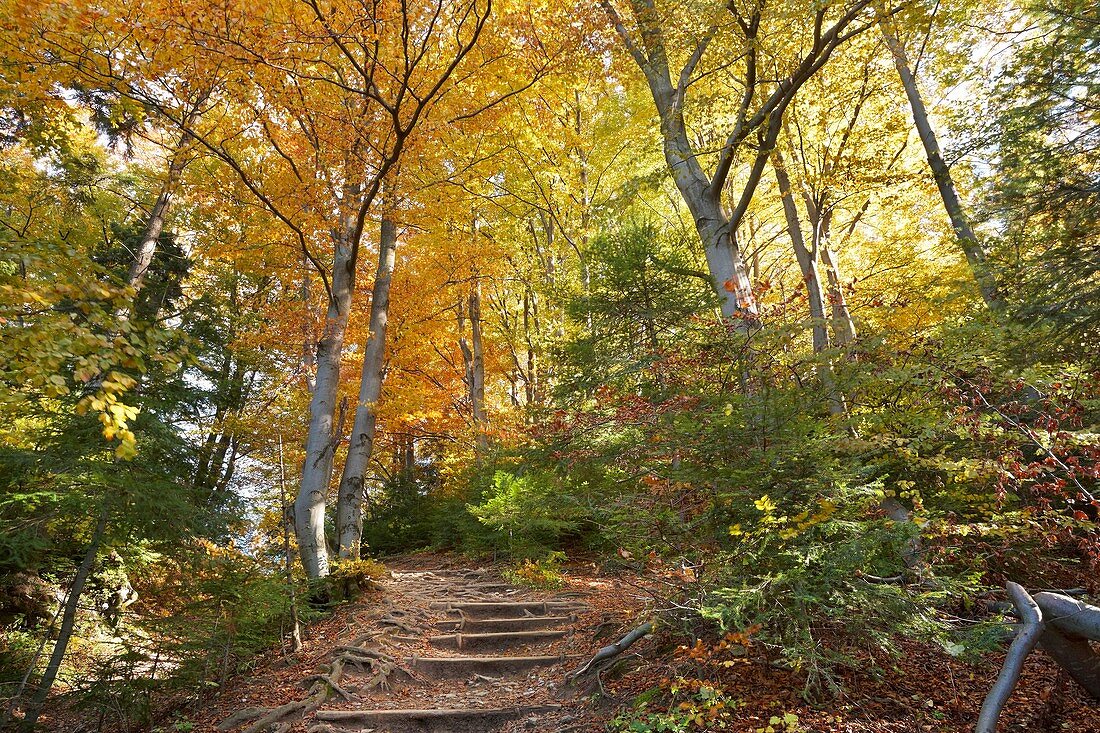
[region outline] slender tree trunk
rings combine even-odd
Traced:
[[[890,51],[910,105],[916,129],[925,149],[927,159],[946,211],[949,217],[957,240],[965,255],[984,301],[989,308],[996,309],[1001,303],[996,281],[987,261],[985,253],[963,208],[949,167],[944,159],[904,47],[890,18],[880,13],[879,24],[884,39]]]
[[[778,151],[771,157],[783,207],[788,231],[807,292],[808,306],[812,324],[812,339],[814,354],[821,354],[829,349],[830,343],[825,305],[825,295],[822,287],[818,263],[819,248],[817,235],[815,233],[812,248],[806,246],[799,216],[790,181],[782,158]],[[828,400],[830,412],[835,415],[843,415],[847,410],[846,401],[838,389],[832,366],[826,354],[821,364],[819,375]]]
[[[37,690],[28,707],[23,723],[26,730],[32,730],[35,725],[55,681],[73,632],[82,592],[92,570],[106,530],[109,513],[109,505],[105,497],[94,531],[83,559],[71,584],[62,617],[62,621],[52,654]]]
[[[832,343],[838,346],[846,346],[854,340],[857,332],[844,292],[841,274],[836,255],[831,247],[831,234],[832,210],[814,202],[807,194],[805,198],[814,237],[813,247],[825,268],[828,286],[827,297],[831,311]]]
[[[363,522],[363,508],[366,472],[372,455],[377,424],[377,408],[384,380],[385,346],[391,287],[397,239],[397,228],[393,218],[388,215],[382,218],[379,242],[379,259],[373,288],[369,322],[369,332],[365,346],[359,394],[347,457],[341,477],[338,498],[336,523],[339,542],[339,554],[342,559],[359,559]]]
[[[538,402],[538,361],[532,331],[533,324],[532,303],[534,296],[531,290],[526,288],[523,299],[523,323],[527,363],[524,378],[524,383],[526,402],[529,406]]]
[[[167,175],[149,215],[129,271],[128,282],[135,290],[140,291],[144,283],[145,277],[152,262],[161,235],[163,231],[172,199],[179,186],[183,171],[186,165],[185,154],[186,143],[189,136],[185,134],[173,152],[169,164]]]
[[[346,222],[339,233],[334,236],[335,250],[331,289],[322,335],[317,345],[315,361],[316,373],[310,404],[310,414],[301,481],[294,511],[295,529],[301,559],[309,579],[325,577],[330,569],[325,531],[325,517],[327,497],[332,474],[334,453],[339,437],[336,433],[335,417],[340,373],[340,364],[353,296],[355,268],[351,238],[355,225]]]
[[[286,485],[286,476],[282,436],[281,431],[278,435],[279,471],[281,504],[284,516],[282,524],[283,530],[284,570],[288,592],[288,600],[292,629],[292,647],[294,652],[300,651],[302,647],[296,592],[293,577],[290,537],[292,527],[290,507]]]
[[[471,380],[470,384],[472,417],[475,427],[478,432],[478,446],[484,446],[485,440],[484,430],[486,425],[485,400],[485,379],[484,356],[480,299],[480,281],[475,279],[469,298],[469,316],[471,324]]]
[[[855,339],[857,332],[845,297],[841,276],[835,255],[826,240],[821,247],[821,258],[826,270],[829,288],[829,300],[831,308],[833,335],[833,340],[837,346],[845,346],[849,344]]]
[[[813,250],[806,246],[796,202],[793,195],[791,184],[781,155],[776,151],[772,157],[773,167],[778,185],[789,235],[807,292],[810,316],[812,321],[813,347],[815,353],[820,353],[828,349],[830,345],[825,308],[825,299],[818,268],[816,246]]]

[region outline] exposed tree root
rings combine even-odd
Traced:
[[[606,668],[613,659],[625,651],[637,641],[652,632],[654,627],[652,622],[646,622],[634,629],[617,642],[602,648],[586,663],[566,676],[566,682],[571,684],[579,678],[592,672],[597,672],[597,681],[599,672]]]
[[[393,657],[375,649],[363,646],[345,645],[336,648],[336,654],[327,672],[311,675],[303,679],[301,684],[310,686],[305,698],[273,708],[250,707],[236,712],[217,725],[219,731],[228,731],[254,720],[242,733],[261,733],[274,726],[275,733],[284,733],[292,727],[288,719],[299,719],[317,710],[334,694],[346,700],[355,700],[355,695],[342,687],[341,682],[346,666],[352,666],[367,671],[371,676],[365,686],[368,690],[377,687],[385,689],[393,675],[401,673],[413,678],[413,673],[398,663]],[[364,635],[372,640],[380,634]]]

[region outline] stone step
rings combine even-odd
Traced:
[[[406,665],[417,671],[436,679],[461,679],[478,676],[496,678],[506,675],[527,672],[535,668],[552,666],[579,659],[577,656],[562,655],[558,656],[440,657],[413,657],[406,660]]]
[[[444,635],[431,636],[428,642],[433,646],[439,648],[491,650],[502,650],[535,643],[548,642],[565,637],[573,632],[567,630],[537,630],[533,631],[515,631],[492,633],[459,633]]]
[[[475,619],[471,618],[457,618],[436,622],[435,627],[443,632],[486,633],[542,629],[577,622],[577,615],[558,615],[556,616],[523,616],[519,617]]]
[[[473,618],[484,619],[500,617],[548,616],[574,612],[586,609],[583,605],[569,601],[466,601],[447,599],[431,602],[430,608]]]
[[[422,731],[428,733],[479,733],[493,730],[512,720],[561,711],[561,705],[534,705],[504,708],[418,709],[376,710],[321,710],[314,714],[316,720],[334,723],[342,727],[351,724],[371,729],[382,727],[394,733],[409,733]]]

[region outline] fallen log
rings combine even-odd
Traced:
[[[1042,610],[1022,586],[1009,581],[1006,586],[1010,597],[1017,610],[1022,623],[1020,630],[1011,645],[999,676],[984,701],[974,733],[995,733],[999,717],[1004,706],[1016,685],[1025,659],[1038,642],[1044,630]]]
[[[1031,596],[1018,584],[1010,582],[1005,584],[1016,615],[1021,621],[996,682],[986,697],[975,729],[975,733],[994,733],[1001,712],[1019,677],[1024,659],[1037,644],[1074,680],[1095,699],[1100,700],[1100,657],[1090,645],[1090,641],[1100,641],[1100,607],[1094,606],[1064,594],[1044,591]]]
[[[1062,594],[1042,592],[1033,596],[1046,620],[1047,629],[1040,641],[1040,647],[1045,651],[1083,688],[1095,699],[1100,700],[1100,655],[1096,654],[1089,644],[1090,640],[1100,641],[1100,608]]]

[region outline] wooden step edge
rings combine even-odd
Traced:
[[[516,624],[514,625],[535,624],[543,623],[550,625],[574,623],[580,619],[576,614],[557,616],[525,616],[493,617],[478,619],[471,619],[454,618],[435,622],[435,627],[440,629],[453,630],[456,626],[460,627],[464,624],[474,627]]]
[[[429,642],[456,640],[473,642],[486,641],[533,640],[552,638],[561,638],[573,633],[570,629],[536,630],[501,632],[471,633],[460,633],[429,636]]]
[[[410,664],[426,663],[455,664],[479,663],[490,664],[506,664],[511,663],[528,664],[557,663],[584,658],[583,655],[537,655],[533,656],[462,656],[458,657],[448,656],[439,657],[433,656],[409,656],[405,661]]]
[[[319,720],[336,721],[361,720],[384,722],[406,719],[433,719],[493,717],[519,717],[532,714],[558,712],[564,707],[559,704],[519,706],[508,708],[464,708],[353,710],[318,710],[313,717]]]
[[[456,599],[430,601],[429,608],[433,610],[464,611],[515,610],[533,610],[542,609],[545,615],[550,610],[587,610],[588,606],[579,603],[568,601],[521,601],[511,600],[489,601],[480,601]]]

